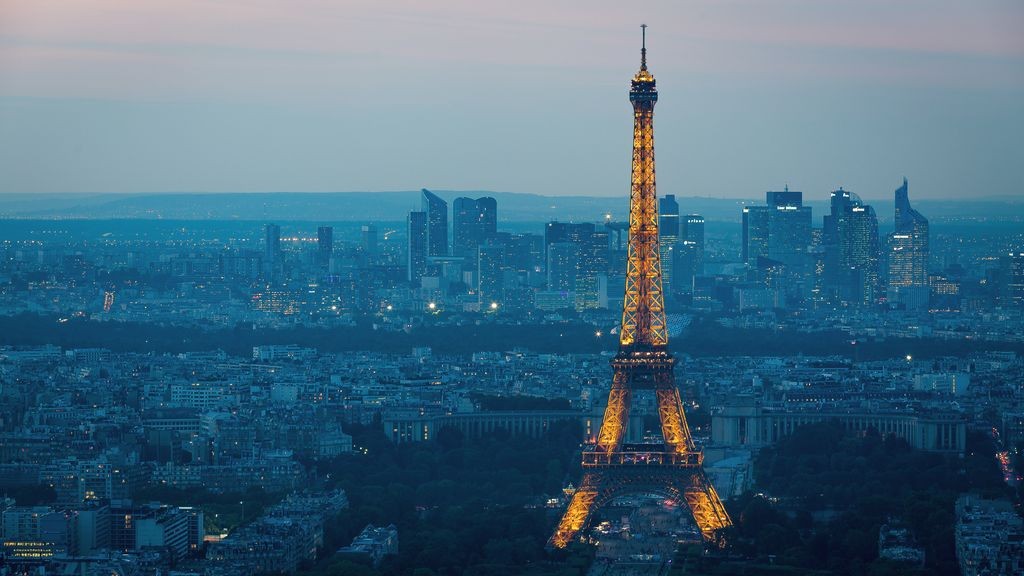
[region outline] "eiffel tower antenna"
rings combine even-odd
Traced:
[[[642,32],[642,39],[641,62],[641,70],[647,70],[646,61],[646,32],[647,24],[641,24]]]

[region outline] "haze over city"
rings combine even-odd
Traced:
[[[1024,34],[1024,5],[1013,0],[883,2],[879,1],[687,2],[519,2],[503,4],[460,1],[378,3],[317,1],[173,2],[2,0],[0,15],[0,192],[210,192],[414,190],[422,187],[564,195],[622,196],[629,182],[620,168],[629,159],[629,117],[622,78],[636,65],[639,21],[650,23],[651,68],[661,80],[657,138],[661,191],[684,196],[751,198],[787,184],[819,200],[841,185],[867,198],[884,198],[907,176],[918,199],[1024,195]]]

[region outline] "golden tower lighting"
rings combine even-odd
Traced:
[[[606,409],[596,443],[583,451],[583,478],[549,542],[550,547],[563,548],[585,531],[595,511],[620,496],[649,493],[664,495],[688,504],[697,525],[706,540],[713,540],[718,530],[731,525],[731,520],[702,467],[703,453],[693,443],[674,378],[675,359],[667,349],[668,337],[664,302],[659,244],[653,132],[653,112],[657,97],[655,78],[647,68],[645,39],[646,25],[642,25],[643,37],[640,69],[632,79],[630,94],[634,118],[627,271],[619,351],[612,361],[613,380]],[[639,389],[653,390],[656,397],[664,444],[624,444],[633,392]]]

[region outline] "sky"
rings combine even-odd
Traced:
[[[640,23],[648,24],[648,56],[659,90],[655,131],[659,194],[753,199],[786,185],[816,200],[842,185],[866,198],[888,198],[906,175],[912,198],[1024,197],[1024,1],[1011,0],[651,0],[640,3],[617,0],[144,0],[0,0],[0,193],[86,192],[97,193],[277,191],[486,190],[558,195],[624,196],[628,192],[632,116],[628,98],[629,79],[639,66]]]

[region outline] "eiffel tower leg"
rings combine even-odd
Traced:
[[[656,393],[659,414],[664,440],[673,452],[684,453],[693,450],[693,444],[685,417],[682,411],[681,401],[678,390],[674,385],[668,388],[657,388]]]
[[[616,371],[614,377],[597,442],[597,448],[598,452],[610,453],[616,451],[622,443],[628,423],[632,392],[628,385],[628,374]]]
[[[581,486],[574,494],[554,533],[548,543],[548,547],[564,548],[579,535],[580,531],[585,528],[594,508],[594,502],[598,495],[600,488],[600,480],[597,474],[587,473],[583,478]]]
[[[706,540],[713,540],[717,530],[730,526],[732,523],[716,491],[702,469],[691,474],[689,485],[684,488],[683,495],[690,508],[697,525]]]

